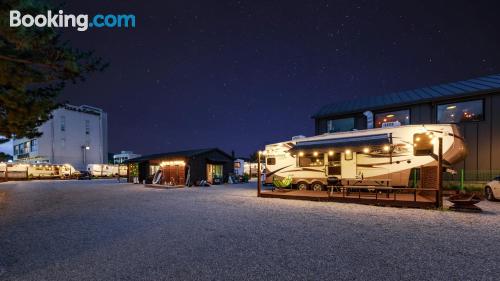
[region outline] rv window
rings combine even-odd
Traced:
[[[473,100],[475,101],[470,101],[448,104],[437,105],[437,119],[438,123],[456,123],[472,121],[479,121],[483,120],[483,100]]]
[[[276,159],[274,158],[267,158],[266,162],[268,166],[269,165],[275,165],[276,163]]]
[[[393,124],[408,125],[410,124],[410,111],[408,110],[399,110],[401,111],[396,111],[380,113],[375,114],[375,124],[374,124],[376,128],[381,128],[385,124],[391,123]]]
[[[299,166],[302,167],[312,167],[323,166],[324,164],[324,155],[322,154],[317,154],[317,156],[315,156],[312,154],[306,154],[305,156],[299,157]]]

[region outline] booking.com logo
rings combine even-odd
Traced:
[[[21,11],[15,10],[10,10],[10,27],[17,27],[21,26],[26,27],[32,27],[33,25],[37,27],[62,27],[66,28],[70,27],[77,28],[78,31],[86,31],[90,28],[135,28],[136,24],[136,20],[135,15],[98,14],[92,17],[89,22],[89,15],[83,14],[76,15],[72,14],[65,14],[61,9],[57,13],[53,13],[49,9],[46,14],[39,14],[34,16],[29,14],[22,15]]]

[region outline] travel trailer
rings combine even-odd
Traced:
[[[288,141],[267,145],[264,152],[266,159],[266,173],[265,184],[272,184],[274,180],[280,180],[286,178],[292,178],[292,184],[299,189],[305,189],[322,190],[326,187],[328,179],[336,179],[340,184],[347,185],[352,181],[359,182],[379,179],[394,187],[406,187],[410,186],[412,172],[416,169],[426,166],[437,166],[438,139],[443,138],[443,162],[445,167],[449,167],[453,164],[463,160],[466,154],[465,144],[456,125],[444,124],[425,125],[387,126],[381,128],[322,134],[318,136],[294,138]]]
[[[123,176],[127,176],[127,167],[126,165],[110,164],[88,164],[87,167],[87,171],[89,171],[92,176],[97,177],[113,177],[118,175]]]
[[[235,159],[234,162],[234,174],[238,176],[243,176],[245,173],[245,164],[246,162],[242,159]]]
[[[5,172],[7,169],[8,177],[13,179],[42,178],[69,178],[78,171],[71,165],[69,164],[64,164],[60,165],[56,164],[38,164],[16,163],[0,163],[0,173],[1,177],[5,177]]]

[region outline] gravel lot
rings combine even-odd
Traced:
[[[253,184],[199,188],[173,189],[168,190],[145,188],[141,185],[119,184],[111,180],[89,181],[44,181],[0,183],[0,233],[0,280],[245,280],[459,280],[500,280],[500,203],[480,202],[484,214],[472,214],[427,210],[394,208],[335,203],[256,198]]]

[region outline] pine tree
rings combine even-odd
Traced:
[[[20,27],[9,27],[9,10],[19,10],[23,14],[46,14],[48,9],[57,10],[42,1],[18,0],[1,0],[0,5],[0,136],[5,137],[1,141],[7,141],[13,137],[20,138],[24,137],[31,138],[41,136],[36,128],[51,118],[51,112],[58,107],[57,96],[68,82],[73,83],[83,80],[90,72],[101,71],[108,65],[91,52],[79,50],[71,47],[67,41],[62,40],[60,35],[54,28]]]

